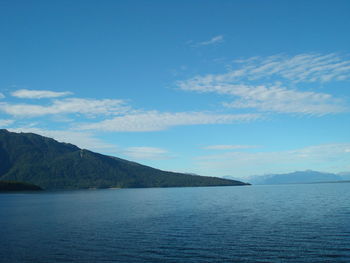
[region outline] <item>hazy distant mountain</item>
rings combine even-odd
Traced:
[[[30,133],[13,133],[6,130],[0,130],[0,180],[7,181],[16,181],[32,183],[45,189],[84,188],[98,188],[119,187],[123,188],[132,187],[165,187],[188,186],[223,186],[246,185],[239,181],[210,177],[163,171],[136,163],[114,157],[107,156],[89,151],[81,149],[74,145],[65,143],[59,143],[53,139]]]
[[[285,184],[306,183],[340,181],[345,180],[344,177],[336,174],[319,172],[315,171],[308,170],[306,171],[299,171],[290,173],[282,174],[273,174],[258,176],[254,176],[249,178],[248,182],[255,184]]]
[[[350,172],[342,172],[340,173],[336,174],[340,176],[345,180],[350,180]]]

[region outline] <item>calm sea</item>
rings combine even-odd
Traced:
[[[64,262],[166,262],[187,262],[325,262],[350,262],[350,183],[341,184],[319,184],[263,186],[189,188],[164,188],[142,189],[68,191],[37,193],[0,194],[0,262],[33,262],[37,263]]]

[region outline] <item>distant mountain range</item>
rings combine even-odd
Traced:
[[[242,182],[234,180],[213,177],[209,177],[164,171],[122,159],[100,154],[87,150],[81,149],[74,145],[66,143],[57,142],[56,140],[31,133],[15,133],[2,129],[0,131],[0,181],[14,181],[34,184],[45,189],[70,189],[93,188],[109,188],[113,187],[120,188],[161,187],[206,186],[225,186],[248,185]]]
[[[253,176],[248,179],[249,183],[254,184],[293,184],[306,183],[329,182],[334,182],[341,181],[350,180],[350,173],[339,173],[339,174],[319,172],[310,170],[304,171],[298,171],[290,173],[282,174],[271,174],[259,176]]]

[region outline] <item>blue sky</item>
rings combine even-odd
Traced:
[[[0,0],[0,127],[19,132],[34,132],[98,152],[132,160],[166,170],[196,173],[203,175],[245,178],[251,175],[288,172],[310,169],[329,172],[350,171],[350,37],[350,1],[245,1],[33,1]]]

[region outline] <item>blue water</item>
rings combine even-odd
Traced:
[[[70,191],[35,193],[0,194],[0,262],[33,262],[37,263],[62,262],[177,262],[314,262],[350,262],[350,183],[341,184],[319,184],[297,185],[228,187],[188,188],[166,188]]]

